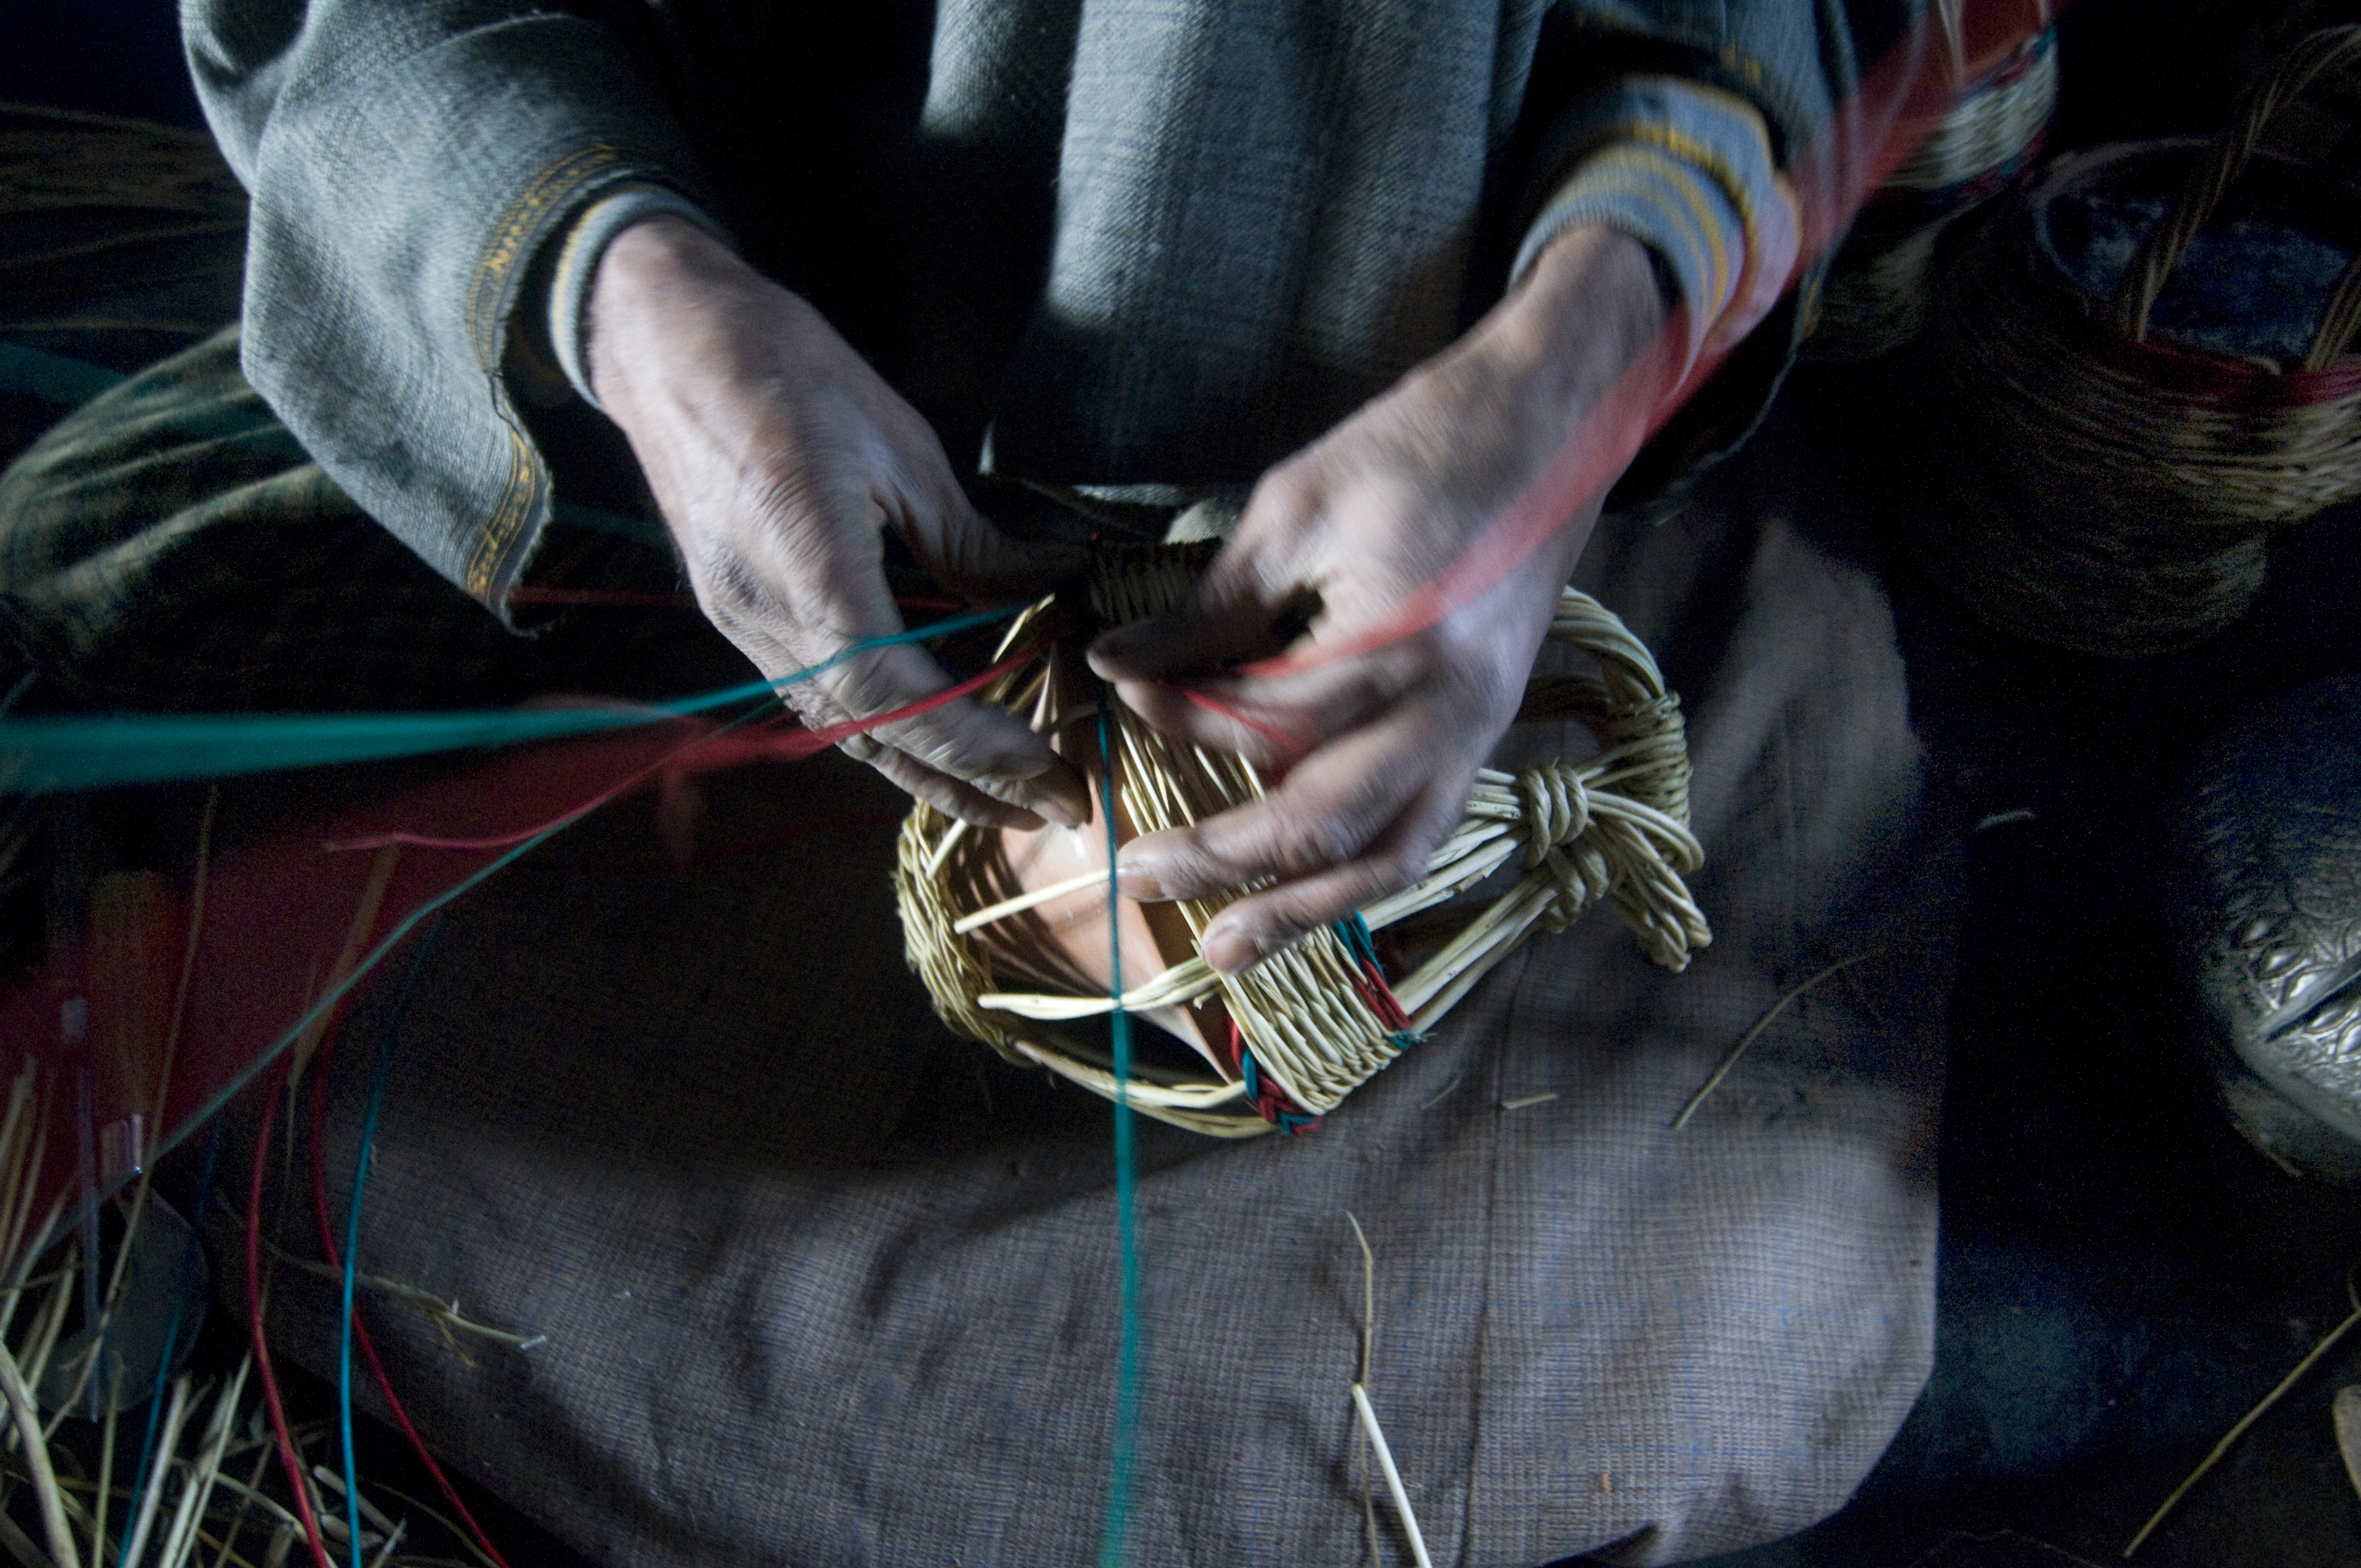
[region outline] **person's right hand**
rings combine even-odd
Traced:
[[[723,244],[669,214],[630,226],[607,246],[592,285],[588,366],[593,388],[642,464],[706,615],[768,677],[818,664],[853,642],[905,629],[883,575],[883,534],[891,528],[944,587],[986,603],[1032,596],[1071,564],[1024,552],[975,513],[954,479],[935,433],[805,301],[756,273]],[[978,824],[1038,828],[1043,817],[1071,827],[1089,819],[1088,795],[1078,774],[1016,717],[966,698],[840,743],[912,794]],[[872,651],[782,693],[812,728],[904,707],[952,684],[933,659],[914,644]]]

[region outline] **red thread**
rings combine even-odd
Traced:
[[[811,756],[840,740],[939,708],[976,691],[1035,656],[1048,641],[1046,635],[967,680],[901,708],[817,729],[788,728],[749,735],[720,730],[696,739],[555,819],[503,834],[473,839],[447,839],[399,831],[329,842],[323,847],[329,851],[371,850],[392,844],[451,850],[490,850],[509,847],[570,824],[669,769],[709,771],[709,767],[731,765],[729,762],[685,763],[689,754],[730,738],[730,742],[714,755],[738,761],[763,758],[792,762]]]
[[[395,1421],[445,1499],[460,1519],[478,1549],[499,1568],[511,1567],[487,1535],[421,1437],[395,1390],[355,1304],[351,1329]],[[341,1272],[343,1263],[335,1239],[328,1204],[324,1171],[326,1067],[334,1046],[330,1041],[314,1057],[308,1113],[309,1164],[314,1209],[325,1265]]]
[[[1426,630],[1497,586],[1567,521],[1586,499],[1605,486],[1677,405],[1674,361],[1687,340],[1684,310],[1676,307],[1663,332],[1627,368],[1529,484],[1437,577],[1410,594],[1392,613],[1357,633],[1241,665],[1234,674],[1249,678],[1279,678],[1376,651]],[[1694,385],[1713,367],[1702,361],[1685,385]]]
[[[1410,1019],[1377,964],[1364,959],[1359,967],[1362,972],[1355,982],[1365,1002],[1389,1030],[1399,1032],[1409,1029]]]
[[[264,1100],[256,1135],[247,1213],[246,1282],[253,1354],[261,1380],[265,1403],[278,1451],[292,1493],[292,1501],[317,1568],[335,1568],[326,1551],[312,1505],[308,1487],[289,1428],[265,1332],[259,1260],[261,1198],[269,1135],[275,1122],[278,1098],[289,1082],[291,1058],[282,1055]]]
[[[1373,652],[1429,629],[1499,584],[1611,478],[1728,356],[1710,350],[1682,375],[1680,362],[1688,335],[1685,312],[1676,306],[1652,346],[1637,357],[1520,495],[1436,578],[1413,592],[1389,615],[1357,633],[1241,665],[1235,675],[1273,679]],[[1801,240],[1786,286],[1841,233],[1867,195],[1909,156],[1947,114],[1960,94],[1933,70],[1920,70],[1916,45],[1923,41],[1922,34],[1894,48],[1832,116],[1817,139],[1788,160],[1797,175]],[[1959,82],[1971,82],[2048,24],[2048,8],[2017,3],[1974,6],[1960,20]]]
[[[1290,762],[1299,758],[1311,748],[1312,741],[1304,737],[1255,718],[1239,710],[1177,680],[1167,677],[1158,679],[1157,685],[1175,691],[1193,706],[1215,714],[1273,740],[1281,747],[1284,757]]]

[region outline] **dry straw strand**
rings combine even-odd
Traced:
[[[1855,954],[1828,965],[1799,984],[1784,993],[1731,1047],[1709,1076],[1677,1114],[1671,1125],[1675,1132],[1686,1126],[1698,1109],[1728,1076],[1752,1044],[1794,1002],[1826,980],[1861,961],[1867,954]]]
[[[2264,135],[2281,112],[2323,76],[2331,75],[2361,60],[2361,24],[2324,28],[2303,38],[2272,70],[2249,85],[2232,112],[2229,123],[2202,160],[2192,166],[2182,191],[2165,218],[2148,231],[2130,265],[2114,305],[2117,329],[2134,341],[2146,340],[2151,309],[2196,236],[2262,145]]]
[[[1365,1386],[1370,1381],[1376,1321],[1374,1299],[1374,1255],[1358,1218],[1345,1211],[1363,1260],[1363,1310],[1358,1385]],[[1379,1568],[1380,1557],[1373,1491],[1368,1487],[1366,1468],[1366,1433],[1356,1426],[1353,1462],[1354,1485],[1360,1493],[1364,1510],[1365,1536],[1372,1568]]]
[[[1433,1568],[1432,1561],[1394,1457],[1363,1385],[1356,1383],[1350,1390],[1360,1420],[1377,1456],[1418,1568]]]
[[[2361,1289],[2356,1289],[2355,1277],[2348,1273],[2347,1288],[2352,1312],[2323,1336],[2299,1363],[2220,1439],[2211,1451],[2160,1505],[2122,1551],[2124,1559],[2130,1559],[2185,1497],[2212,1470],[2236,1442],[2361,1321]]]
[[[16,1360],[5,1343],[0,1343],[0,1395],[9,1407],[38,1506],[51,1556],[60,1568],[78,1568],[78,1558],[46,1441],[27,1382]],[[61,1298],[66,1293],[61,1287],[55,1293]]]

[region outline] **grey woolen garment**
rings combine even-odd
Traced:
[[[806,294],[938,424],[958,472],[972,468],[988,428],[997,472],[1058,483],[1246,482],[1451,340],[1499,295],[1516,228],[1546,176],[1544,122],[1620,70],[1681,71],[1752,97],[1784,148],[1813,139],[1854,78],[1855,28],[1894,35],[1913,0],[946,0],[937,7],[780,8],[713,0],[581,0],[578,17],[528,0],[187,0],[187,47],[207,114],[254,200],[243,345],[246,373],[332,478],[451,580],[496,605],[524,568],[550,510],[551,477],[502,378],[511,319],[541,250],[583,204],[624,180],[670,184],[706,203],[759,265]]]
[[[1374,1248],[1377,1332],[1368,1385],[1437,1562],[1512,1568],[1625,1541],[1623,1562],[1668,1563],[1796,1530],[1844,1502],[1908,1411],[1931,1362],[1936,1223],[1934,1159],[1955,840],[1926,802],[1887,602],[1845,543],[1855,523],[1805,413],[1774,425],[1669,526],[1603,525],[1580,576],[1657,651],[1690,716],[1704,871],[1693,881],[1717,937],[1684,976],[1654,969],[1609,915],[1533,942],[1309,1136],[1224,1144],[1142,1124],[1137,1228],[1145,1338],[1127,1562],[1147,1565],[1363,1561],[1349,1385],[1359,1373],[1362,1268],[1347,1211]],[[623,806],[455,906],[401,1026],[360,1234],[359,1267],[458,1301],[473,1320],[548,1338],[527,1352],[473,1343],[471,1365],[413,1309],[363,1293],[393,1378],[432,1442],[600,1561],[661,1567],[1084,1563],[1097,1552],[1115,1431],[1118,1295],[1108,1105],[947,1035],[900,959],[887,828],[811,837],[673,876],[618,872],[660,853],[644,807]],[[710,848],[894,798],[865,771],[832,758],[714,782],[699,844]],[[386,974],[348,1022],[332,1091],[328,1165],[340,1213],[370,1055],[401,980]],[[278,1343],[314,1367],[333,1365],[334,1287],[282,1272],[271,1303]],[[1783,1012],[1685,1129],[1669,1124],[1728,1048],[1789,990],[1856,956]],[[1555,725],[1512,734],[1504,763],[1584,753],[1585,738]]]

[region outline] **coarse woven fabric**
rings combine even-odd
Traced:
[[[752,674],[692,609],[604,609],[544,618],[537,637],[518,637],[377,524],[301,448],[239,371],[239,330],[233,325],[141,371],[56,422],[0,474],[0,679],[39,673],[27,701],[38,707],[159,711],[283,711],[416,708],[509,701],[555,689],[647,696],[679,695],[686,657],[717,686]],[[563,526],[542,565],[566,587],[645,592],[676,587],[675,564],[664,552]]]
[[[1357,1563],[1365,1558],[1348,1387],[1357,1372],[1362,1273],[1347,1211],[1374,1247],[1378,1325],[1369,1387],[1437,1562],[1515,1568],[1620,1543],[1615,1562],[1667,1563],[1793,1531],[1842,1503],[1907,1412],[1931,1362],[1936,1209],[1933,1164],[1955,839],[1926,805],[1887,603],[1849,550],[1844,471],[1807,407],[1775,424],[1669,526],[1604,525],[1579,577],[1653,646],[1688,704],[1706,868],[1693,883],[1718,936],[1683,977],[1653,970],[1610,918],[1537,939],[1311,1136],[1224,1144],[1143,1124],[1138,1208],[1146,1343],[1130,1563]],[[412,1310],[368,1302],[395,1378],[430,1440],[599,1561],[640,1565],[1073,1564],[1096,1554],[1113,1436],[1118,1268],[1106,1105],[947,1036],[900,960],[887,828],[800,840],[675,876],[624,873],[657,852],[644,810],[620,808],[456,906],[412,1003],[377,1143],[358,1266],[457,1300],[474,1320],[548,1339],[528,1351],[453,1345]],[[895,797],[863,771],[832,759],[711,784],[702,847]],[[350,1020],[333,1091],[328,1161],[341,1204],[368,1059],[401,977],[385,975]],[[277,1342],[316,1368],[333,1354],[334,1288],[283,1273],[271,1297]],[[1791,988],[1856,956],[1783,1012],[1686,1128],[1669,1124],[1725,1050]],[[1582,742],[1556,727],[1516,736],[1501,758],[1534,762]]]
[[[823,13],[714,0],[582,0],[567,16],[535,0],[192,0],[182,9],[200,98],[254,200],[244,345],[250,379],[338,485],[448,578],[496,607],[530,560],[550,509],[550,477],[501,374],[511,314],[545,243],[599,192],[633,181],[681,190],[742,240],[751,259],[809,298],[935,424],[961,471],[986,450],[999,474],[1059,483],[1246,482],[1447,343],[1499,294],[1514,239],[1537,202],[1525,153],[1554,115],[1639,65],[1720,85],[1759,108],[1784,148],[1810,142],[1856,77],[1856,42],[1902,37],[1916,0],[966,0]],[[1784,362],[1784,338],[1736,400],[1733,428],[1743,428]]]
[[[0,476],[0,637],[20,668],[42,672],[44,701],[97,708],[309,709],[450,703],[464,692],[489,689],[531,650],[376,524],[306,455],[237,370],[237,330],[233,326],[122,383],[52,427]]]
[[[286,0],[184,6],[183,26],[199,98],[233,168],[252,196],[244,307],[246,374],[336,484],[436,570],[500,613],[550,515],[549,476],[500,374],[511,313],[538,247],[556,224],[609,187],[636,180],[693,181],[694,159],[598,26],[533,5],[460,0],[318,5]]]

